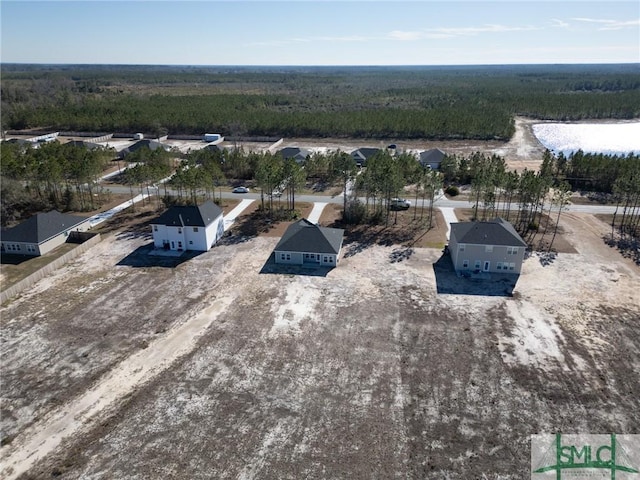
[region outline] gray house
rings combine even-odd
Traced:
[[[298,163],[304,163],[309,155],[311,155],[311,151],[302,148],[296,147],[287,147],[278,151],[278,155],[279,153],[285,161],[292,158]]]
[[[354,159],[356,163],[361,166],[366,166],[369,159],[370,159],[382,150],[378,148],[364,147],[365,148],[360,148],[351,152],[351,155]]]
[[[527,245],[510,223],[500,218],[489,221],[465,222],[451,223],[451,231],[449,245],[449,249],[455,272],[473,271],[492,272],[520,273]]]
[[[340,229],[321,227],[305,219],[301,219],[289,226],[274,249],[276,263],[280,264],[333,266],[337,265],[342,245],[344,230]]]
[[[35,256],[44,255],[58,246],[66,242],[70,232],[75,231],[85,232],[90,228],[90,218],[69,215],[54,211],[40,213],[11,228],[3,229],[1,245],[2,252]]]
[[[445,152],[438,148],[434,148],[436,149],[432,149],[420,152],[418,162],[425,168],[429,167],[433,170],[438,170],[440,167],[440,165],[446,154]]]

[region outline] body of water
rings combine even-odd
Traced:
[[[548,149],[556,154],[562,152],[567,156],[580,149],[584,152],[623,155],[631,153],[640,154],[640,121],[636,122],[606,123],[542,123],[533,125],[533,132],[537,139]]]

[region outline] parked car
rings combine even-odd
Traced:
[[[410,208],[411,204],[411,202],[405,199],[397,198],[392,198],[390,201],[390,208],[393,210],[406,210]]]
[[[232,193],[249,193],[249,189],[246,187],[242,186],[238,186],[232,190]]]
[[[276,189],[274,189],[271,194],[271,196],[277,197],[281,197],[282,193],[280,190]]]

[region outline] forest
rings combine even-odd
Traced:
[[[99,132],[132,132],[184,134],[218,132],[228,136],[328,137],[420,139],[489,139],[508,140],[514,133],[514,115],[543,119],[568,120],[603,118],[630,119],[640,117],[640,74],[636,65],[484,66],[450,67],[253,67],[53,66],[3,64],[1,74],[2,130],[34,128]]]

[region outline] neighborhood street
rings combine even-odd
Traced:
[[[566,211],[577,213],[602,214],[613,214],[617,207],[614,205],[578,205],[572,204],[566,206]],[[296,201],[308,203],[321,203],[342,204],[344,201],[342,195],[331,196],[327,195],[296,195]],[[473,208],[474,204],[473,202],[462,200],[450,200],[443,196],[437,199],[434,203],[435,206],[449,208]],[[260,200],[261,197],[260,193],[255,193],[239,194],[224,191],[215,193],[216,197],[232,199],[247,199]],[[130,192],[130,187],[111,185],[104,188],[116,194],[126,194]],[[167,192],[172,195],[177,195],[177,191],[168,188]],[[499,209],[503,208],[504,204],[500,203],[495,206]],[[367,198],[359,197],[360,201],[365,202]],[[512,203],[512,207],[518,204]]]

